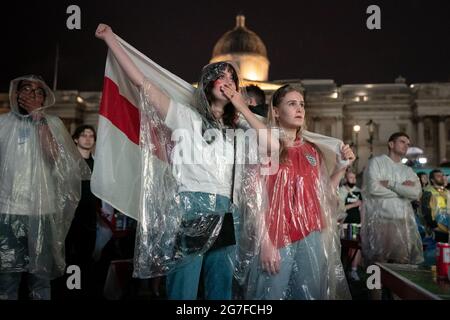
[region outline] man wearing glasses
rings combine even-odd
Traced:
[[[89,175],[89,169],[82,159],[60,118],[46,114],[44,110],[54,104],[55,98],[53,93],[41,78],[33,75],[21,77],[10,82],[10,112],[0,116],[0,296],[0,300],[18,300],[21,280],[27,281],[30,299],[50,299],[50,280],[62,275],[65,269],[64,248],[64,241],[80,196],[81,182],[82,175]]]

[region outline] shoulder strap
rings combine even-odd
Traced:
[[[233,202],[234,194],[235,176],[236,158],[236,135],[235,133],[233,140],[233,145],[234,157],[232,171],[231,189],[231,193],[230,200],[232,204]]]

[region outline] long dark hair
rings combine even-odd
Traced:
[[[72,136],[72,139],[75,140],[79,139],[82,133],[86,130],[90,130],[93,132],[94,136],[94,140],[95,142],[97,137],[96,135],[96,131],[94,127],[90,125],[82,125],[78,127],[77,127]]]
[[[235,122],[237,118],[237,114],[236,109],[233,104],[230,102],[225,105],[224,109],[223,120],[225,125],[233,128],[237,127]],[[210,106],[213,100],[213,96],[212,92],[214,85],[215,80],[209,82],[204,89],[205,95],[207,99]],[[239,80],[237,72],[231,64],[227,63],[227,70],[232,74],[232,78],[236,86],[237,91],[239,91]]]

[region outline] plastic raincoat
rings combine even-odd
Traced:
[[[364,173],[363,186],[364,209],[362,215],[361,239],[362,243],[362,252],[368,265],[377,262],[390,262],[408,264],[420,264],[423,260],[423,253],[421,240],[416,223],[411,201],[419,199],[421,194],[421,185],[417,176],[411,168],[401,163],[396,163],[386,155],[381,155],[370,160],[369,164]],[[406,180],[414,181],[413,187],[402,185]],[[384,180],[390,181],[387,188],[379,182]]]
[[[279,164],[279,171],[266,177],[266,183],[268,198],[268,208],[265,214],[265,223],[261,228],[262,236],[259,240],[260,253],[254,258],[247,284],[247,299],[299,299],[303,300],[328,299],[351,299],[340,257],[340,240],[337,232],[338,204],[337,190],[330,185],[330,175],[340,168],[346,166],[348,162],[339,159],[342,141],[310,132],[304,131],[301,138],[297,139],[292,146],[287,148],[287,160]],[[272,263],[264,260],[265,255],[274,259],[274,255],[278,255],[280,260],[279,271],[271,275],[267,271],[271,267],[263,264]]]
[[[63,274],[65,267],[64,242],[81,195],[81,178],[89,179],[90,171],[75,146],[62,121],[57,117],[45,114],[45,109],[53,105],[55,101],[53,93],[41,79],[35,76],[24,76],[11,81],[10,90],[10,101],[11,111],[0,116],[0,272],[28,272],[45,279],[53,279]],[[22,86],[25,80],[35,82],[45,91],[45,99],[42,107],[35,110],[30,114],[20,107],[18,101],[18,86]]]

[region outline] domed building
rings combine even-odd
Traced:
[[[211,62],[215,62],[229,60],[234,61],[238,66],[244,79],[255,81],[268,81],[269,61],[267,55],[267,50],[265,45],[259,36],[254,32],[248,29],[245,25],[245,16],[241,15],[236,15],[236,26],[231,30],[225,33],[218,41],[214,47]]]

